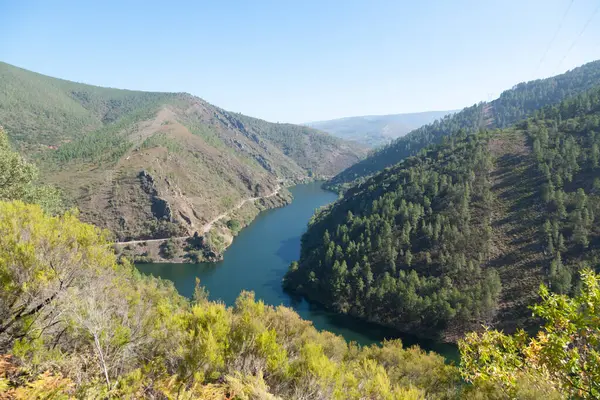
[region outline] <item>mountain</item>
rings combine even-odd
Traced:
[[[548,106],[517,126],[500,130],[487,128],[469,136],[464,130],[444,138],[442,144],[430,147],[349,189],[340,200],[315,214],[303,239],[300,261],[291,265],[284,282],[286,287],[339,312],[354,315],[416,334],[455,340],[470,330],[476,330],[485,324],[512,331],[519,327],[535,326],[529,307],[537,298],[537,289],[542,282],[558,293],[576,293],[580,284],[577,272],[586,265],[597,266],[600,258],[600,92],[600,87],[553,106]]]
[[[42,180],[62,188],[68,203],[79,208],[83,220],[111,230],[119,240],[144,239],[190,235],[208,226],[218,215],[235,210],[236,226],[247,224],[262,208],[282,205],[289,197],[282,185],[307,179],[330,177],[358,161],[366,154],[366,148],[353,142],[345,141],[308,127],[268,122],[224,110],[187,93],[156,93],[98,87],[49,77],[0,62],[0,122],[16,148],[39,166]],[[231,235],[224,220],[217,226],[225,236]]]
[[[482,102],[466,108],[459,112],[445,117],[430,124],[423,126],[396,140],[384,148],[377,151],[362,161],[351,166],[330,180],[328,187],[341,190],[364,180],[371,175],[395,164],[405,158],[416,154],[425,147],[431,144],[439,143],[443,137],[462,129],[469,133],[475,132],[481,128],[501,128],[509,126],[531,115],[537,110],[546,105],[556,104],[570,96],[576,95],[585,91],[600,83],[600,60],[589,63],[560,75],[550,78],[521,83],[502,93],[498,99],[490,102]]]
[[[387,144],[392,140],[405,135],[411,131],[423,125],[433,122],[438,119],[455,112],[456,111],[431,111],[426,112],[383,115],[360,116],[306,123],[306,125],[326,132],[343,139],[356,141],[374,147],[376,147]]]

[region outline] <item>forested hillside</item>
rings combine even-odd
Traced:
[[[337,202],[316,214],[302,240],[301,259],[292,265],[285,279],[285,286],[342,313],[348,313],[410,332],[453,339],[486,323],[511,331],[531,323],[528,307],[535,301],[539,284],[545,282],[553,292],[569,294],[578,287],[578,270],[587,265],[595,266],[599,263],[600,235],[598,220],[600,213],[600,89],[594,89],[556,105],[547,107],[515,127],[498,130],[485,129],[473,135],[464,130],[444,138],[444,144],[430,147],[352,188]]]
[[[415,130],[345,170],[329,181],[328,186],[341,191],[353,184],[362,182],[371,175],[395,164],[407,157],[417,154],[423,148],[431,144],[439,143],[444,137],[462,129],[469,133],[473,133],[482,128],[501,128],[509,126],[531,115],[537,110],[546,105],[557,104],[568,97],[582,93],[600,83],[600,61],[594,61],[560,75],[550,78],[521,83],[510,89],[503,92],[499,98],[490,102],[482,102]]]
[[[119,240],[155,238],[188,235],[198,231],[216,216],[233,209],[245,199],[271,196],[267,200],[247,203],[238,212],[236,225],[248,223],[262,208],[284,204],[289,197],[282,185],[316,177],[330,177],[359,160],[366,152],[365,148],[309,128],[286,124],[276,124],[225,111],[189,94],[181,93],[154,93],[104,88],[55,79],[0,62],[0,121],[15,147],[40,167],[41,179],[60,188],[67,203],[80,209],[82,219],[111,230]],[[227,225],[218,227],[229,236]]]
[[[430,111],[424,112],[398,114],[359,116],[306,123],[306,125],[326,132],[343,139],[351,140],[368,145],[372,147],[377,147],[388,144],[392,140],[405,135],[411,131],[456,111]]]

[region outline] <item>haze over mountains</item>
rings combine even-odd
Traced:
[[[120,240],[189,235],[198,230],[218,215],[231,209],[245,199],[265,197],[262,205],[250,202],[240,209],[236,217],[243,226],[255,216],[260,208],[283,204],[286,200],[285,188],[275,196],[266,197],[277,191],[283,182],[297,182],[310,178],[331,176],[350,166],[366,154],[366,148],[354,142],[342,140],[308,127],[288,124],[271,123],[224,110],[187,93],[155,93],[97,87],[48,77],[0,62],[0,121],[13,143],[21,152],[41,166],[42,179],[62,189],[69,203],[81,209],[81,219],[111,230]]]
[[[418,127],[432,122],[456,111],[429,111],[424,112],[381,115],[358,116],[329,120],[305,123],[305,125],[324,131],[333,135],[344,139],[356,141],[373,147],[377,147],[388,143],[394,139],[401,137]]]

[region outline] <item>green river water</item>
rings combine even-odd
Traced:
[[[190,297],[193,293],[196,277],[208,289],[211,299],[224,301],[227,305],[233,305],[241,290],[254,290],[257,299],[262,299],[266,304],[291,306],[302,318],[312,321],[317,329],[330,331],[343,336],[346,340],[365,345],[379,342],[387,338],[400,338],[405,346],[418,345],[427,350],[435,351],[452,360],[457,360],[457,348],[453,345],[447,344],[403,334],[391,329],[325,310],[323,307],[289,295],[282,290],[281,281],[290,263],[298,259],[300,251],[300,237],[305,231],[309,220],[315,210],[336,200],[337,194],[322,189],[319,182],[297,185],[290,188],[294,198],[293,202],[288,206],[263,212],[247,227],[242,230],[224,254],[224,260],[216,263],[188,264],[138,264],[138,268],[141,272],[172,280],[180,294]]]

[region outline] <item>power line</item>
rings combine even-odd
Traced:
[[[536,69],[533,75],[533,79],[535,76],[543,63],[544,62],[547,55],[558,35],[571,8],[575,0],[571,0],[559,23],[558,27],[555,32],[545,51],[542,56]]]
[[[561,60],[558,65],[557,70],[560,70],[560,67],[570,52],[575,46],[578,40],[582,37],[586,30],[589,25],[597,13],[600,8],[600,0],[598,4],[598,5],[585,24],[583,28],[579,34],[574,40]]]

